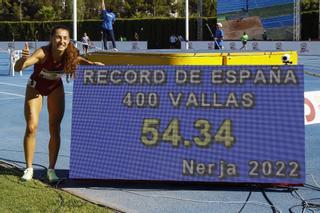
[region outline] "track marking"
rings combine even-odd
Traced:
[[[0,101],[15,100],[21,99],[21,97],[15,97],[17,98],[12,97],[14,98],[0,98]]]
[[[14,96],[21,97],[26,97],[24,95],[13,93],[1,92],[0,90],[0,94],[2,94]]]
[[[0,82],[0,85],[5,85],[10,86],[21,87],[25,88],[26,86],[27,85],[22,85],[14,84],[10,83]]]

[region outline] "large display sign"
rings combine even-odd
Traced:
[[[304,83],[302,66],[107,66],[103,67],[81,66],[74,84],[70,170],[70,178],[99,179],[180,181],[274,183],[302,184],[305,180],[304,131]]]

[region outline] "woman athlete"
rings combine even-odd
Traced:
[[[38,49],[30,56],[27,42],[22,52],[22,56],[15,64],[15,71],[20,71],[30,66],[34,65],[34,70],[30,77],[27,84],[25,97],[24,112],[26,123],[26,128],[24,138],[24,149],[26,164],[26,168],[22,177],[23,181],[31,180],[33,176],[32,160],[33,162],[36,139],[36,134],[38,126],[40,113],[42,106],[44,96],[47,96],[47,105],[49,117],[49,130],[50,134],[49,149],[49,166],[47,172],[47,177],[50,182],[56,182],[59,180],[54,170],[57,159],[60,146],[60,125],[64,114],[65,104],[65,100],[64,89],[61,77],[66,74],[67,79],[74,77],[77,65],[79,64],[92,65],[103,65],[102,63],[89,61],[79,56],[79,52],[70,41],[70,30],[64,26],[57,26],[52,29],[49,44]]]

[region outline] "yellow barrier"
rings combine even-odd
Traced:
[[[223,57],[221,53],[139,53],[113,52],[93,52],[84,56],[90,60],[102,62],[107,65],[222,65],[223,61]]]
[[[223,64],[226,65],[280,65],[289,64],[296,65],[298,62],[298,56],[296,51],[288,51],[286,52],[257,52],[235,53],[229,53],[225,55]],[[283,57],[287,57],[288,58],[283,58]]]
[[[293,51],[286,51],[281,52],[243,52],[221,53],[165,53],[125,52],[93,52],[84,56],[89,60],[102,62],[107,65],[282,65],[286,64],[282,57],[286,56],[288,64],[297,64],[298,60],[297,56],[297,52]]]

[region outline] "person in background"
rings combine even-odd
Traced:
[[[49,148],[49,166],[47,172],[47,177],[50,182],[57,182],[59,179],[54,170],[58,156],[61,138],[60,137],[61,122],[64,114],[65,107],[64,88],[62,78],[64,75],[69,79],[75,76],[76,69],[78,64],[93,65],[104,65],[99,62],[92,62],[79,56],[79,51],[74,46],[70,38],[70,30],[64,26],[60,25],[53,28],[50,35],[50,41],[48,45],[38,48],[30,57],[28,42],[22,51],[22,57],[16,63],[14,67],[15,71],[20,71],[30,66],[34,65],[34,70],[29,79],[26,88],[24,108],[24,112],[26,124],[24,139],[24,151],[26,163],[26,168],[21,179],[27,181],[33,179],[33,162],[36,140],[36,135],[39,122],[39,118],[42,107],[44,97],[47,96],[47,106],[49,118],[49,131],[50,135]]]
[[[169,37],[169,41],[170,49],[174,49],[177,48],[178,37],[174,34],[173,34]]]
[[[83,50],[83,54],[87,54],[88,52],[88,48],[91,42],[89,37],[88,36],[86,32],[85,32],[82,38],[82,44]]]
[[[241,50],[247,50],[247,42],[249,39],[249,37],[247,33],[245,31],[242,36],[240,38],[242,42],[242,46],[243,45],[240,49]]]
[[[222,29],[222,25],[221,23],[217,23],[216,25],[216,29],[214,37],[215,43],[215,49],[222,50],[223,48],[223,43],[224,31]]]
[[[134,32],[134,39],[135,41],[139,41],[139,34],[136,32]]]
[[[117,51],[116,46],[114,33],[113,29],[113,25],[116,19],[111,6],[106,10],[104,0],[101,0],[101,4],[103,19],[102,27],[103,33],[103,39],[104,49],[107,50],[108,48],[107,44],[108,40],[109,37],[112,42],[113,48],[116,52]]]
[[[184,39],[182,35],[178,35],[178,40],[180,41],[184,41]]]
[[[183,36],[182,35],[178,35],[177,39],[178,38],[177,44],[177,48],[180,49],[181,49],[181,44],[184,40]]]
[[[265,30],[264,33],[262,34],[262,38],[265,42],[268,38],[267,37],[267,34]]]
[[[127,41],[127,38],[124,36],[120,36],[120,41]]]

